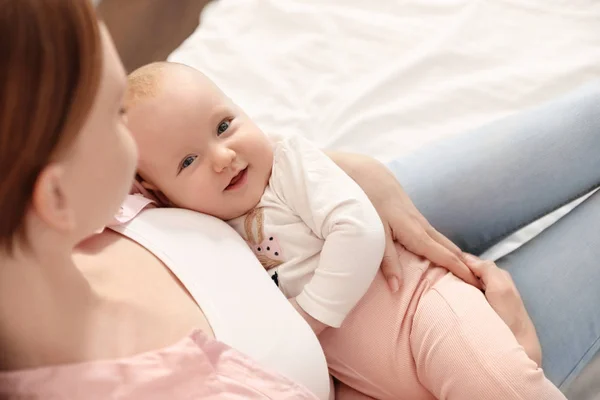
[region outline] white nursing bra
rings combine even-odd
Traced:
[[[309,327],[295,311],[264,270],[242,238],[225,223],[215,218],[182,209],[148,209],[126,224],[112,228],[142,245],[162,261],[183,284],[204,312],[217,339],[246,354],[266,368],[280,373],[305,386],[322,399],[328,399],[330,394],[330,382],[325,358],[317,339]]]

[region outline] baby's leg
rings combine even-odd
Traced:
[[[419,379],[438,399],[458,400],[467,399],[499,400],[566,399],[562,393],[545,377],[541,368],[527,356],[524,350],[518,343],[510,330],[493,310],[481,292],[449,274],[434,285],[421,299],[414,318],[410,341]]]
[[[374,398],[364,394],[341,382],[336,382],[335,387],[335,400],[376,400]]]

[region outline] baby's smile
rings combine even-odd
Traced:
[[[246,184],[247,181],[247,177],[248,167],[245,167],[245,168],[239,171],[231,180],[229,184],[225,189],[225,191],[235,190],[242,187]]]

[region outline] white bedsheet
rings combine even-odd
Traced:
[[[202,23],[193,35],[170,56],[170,60],[198,67],[212,78],[266,130],[279,132],[298,131],[325,148],[363,152],[385,161],[413,150],[446,136],[460,133],[516,111],[525,109],[558,96],[588,81],[600,77],[600,0],[424,0],[416,1],[383,0],[219,0],[209,5],[201,16]],[[488,254],[494,258],[512,250],[567,211],[568,207],[510,237]]]
[[[367,153],[385,161],[450,135],[457,134],[517,111],[526,109],[558,96],[600,76],[600,0],[217,0],[205,9],[198,30],[169,58],[201,69],[213,79],[267,131],[300,132],[323,147]],[[570,209],[566,207],[504,240],[487,254],[495,258],[519,246]],[[592,367],[582,391],[594,399],[591,383],[600,371],[600,360]]]

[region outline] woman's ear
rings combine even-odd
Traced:
[[[32,207],[37,216],[47,224],[55,229],[65,232],[71,231],[75,229],[75,215],[64,189],[64,169],[57,164],[50,164],[44,168],[37,178],[33,188],[32,199]]]

